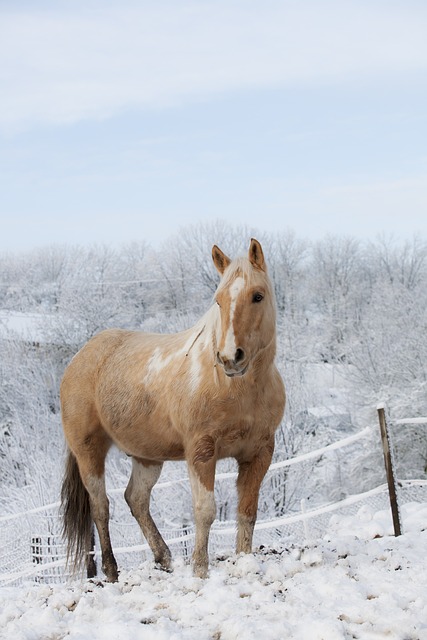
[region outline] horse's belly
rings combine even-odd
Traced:
[[[121,450],[134,457],[156,461],[177,460],[184,460],[184,448],[181,441],[178,437],[170,437],[171,434],[167,434],[158,429],[152,429],[149,424],[147,425],[133,425],[132,427],[113,430],[107,429],[113,441]]]
[[[130,455],[141,458],[158,461],[175,460],[184,460],[184,447],[180,435],[173,426],[167,414],[162,411],[158,403],[153,403],[148,393],[138,395],[138,399],[122,396],[122,398],[111,396],[99,403],[99,415],[104,428],[118,447]]]

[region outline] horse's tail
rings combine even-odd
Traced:
[[[94,561],[92,552],[93,548],[94,533],[93,522],[90,507],[89,495],[82,481],[76,459],[73,453],[68,449],[65,471],[61,491],[62,529],[62,533],[67,543],[67,563],[74,573],[80,570],[86,565],[89,578],[97,573],[93,571]]]

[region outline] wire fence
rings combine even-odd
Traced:
[[[11,585],[20,585],[26,582],[61,583],[67,581],[70,577],[66,564],[66,547],[61,535],[60,503],[53,503],[21,513],[0,517],[0,586]],[[369,506],[373,511],[390,510],[387,483],[373,489],[338,500],[332,500],[308,509],[305,500],[298,501],[298,510],[271,519],[261,513],[255,528],[254,546],[272,546],[307,543],[321,538],[327,534],[332,515],[355,515],[362,506]],[[112,543],[120,568],[131,569],[152,556],[150,549],[143,539],[138,525],[127,510],[115,509],[116,495],[124,489],[110,491],[113,506],[110,524]],[[310,461],[326,461],[338,451],[365,440],[371,435],[374,427],[367,427],[357,433],[337,441],[327,446],[291,459],[272,464],[264,481],[260,499],[269,492],[275,477],[294,465],[302,465]],[[166,522],[159,527],[174,556],[191,557],[195,535],[195,525],[184,520],[180,526],[168,526]],[[215,521],[211,530],[209,547],[211,555],[226,555],[233,552],[235,537],[235,523],[231,521]],[[412,502],[427,502],[427,480],[405,480],[398,483],[398,497],[401,504]],[[158,483],[153,490],[153,502],[168,494],[179,484],[188,487],[188,479],[181,479]],[[235,482],[236,472],[217,473],[217,484]]]

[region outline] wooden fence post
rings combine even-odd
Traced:
[[[396,489],[396,480],[392,461],[389,432],[385,416],[384,405],[380,405],[377,407],[383,450],[384,458],[389,494],[390,503],[393,521],[395,536],[399,536],[402,532],[400,518],[399,508]]]

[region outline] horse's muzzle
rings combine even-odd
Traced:
[[[217,351],[217,362],[223,367],[225,374],[229,377],[239,377],[243,376],[246,372],[249,366],[249,362],[246,362],[245,352],[242,349],[238,348],[233,359],[231,359],[224,357]]]

